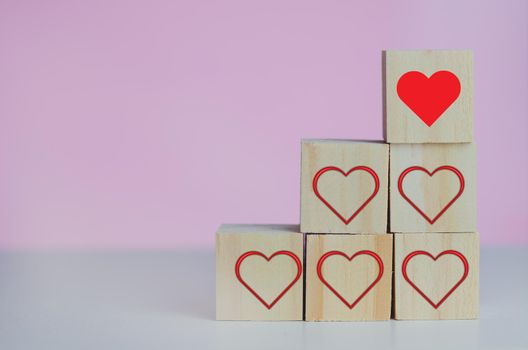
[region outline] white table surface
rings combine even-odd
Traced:
[[[268,349],[402,349],[528,349],[528,249],[483,248],[481,260],[481,319],[474,321],[439,321],[337,322],[309,323],[305,322],[219,322],[214,320],[215,299],[214,252],[127,252],[69,253],[0,253],[0,350],[52,349],[56,350],[105,349]]]

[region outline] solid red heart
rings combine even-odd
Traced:
[[[318,262],[317,269],[318,276],[324,285],[328,288],[350,309],[354,308],[361,300],[380,280],[383,274],[384,268],[383,262],[381,258],[375,252],[368,250],[365,250],[357,252],[350,257],[344,253],[340,251],[331,251],[326,253],[320,258]],[[361,255],[366,255],[370,256],[376,260],[378,267],[378,275],[354,301],[350,303],[329,283],[324,279],[322,267],[325,260],[331,256],[335,256],[336,255],[346,258],[350,262],[355,258]]]
[[[452,166],[443,166],[439,167],[432,172],[430,172],[426,169],[422,167],[418,166],[412,166],[403,171],[399,177],[398,184],[398,189],[402,197],[421,215],[431,224],[434,224],[447,210],[461,195],[463,192],[465,187],[465,183],[464,178],[462,174],[459,170]],[[406,195],[403,189],[403,183],[405,176],[414,171],[421,171],[426,173],[431,177],[436,173],[440,171],[449,171],[454,173],[458,177],[460,185],[458,193],[447,203],[435,217],[431,219]]]
[[[358,166],[351,169],[346,173],[341,169],[337,167],[333,166],[328,166],[318,171],[314,177],[312,185],[314,193],[337,217],[347,225],[362,211],[375,196],[379,189],[379,179],[375,171],[368,167],[364,166]],[[350,217],[346,218],[333,207],[320,193],[318,187],[318,182],[322,175],[330,171],[335,171],[341,173],[345,177],[352,173],[356,171],[364,171],[371,175],[374,180],[374,188],[372,193],[362,204]]]
[[[274,253],[268,257],[262,253],[258,251],[250,251],[243,254],[238,258],[235,267],[235,272],[236,276],[240,283],[252,293],[267,309],[271,309],[286,293],[299,279],[302,273],[302,264],[300,260],[292,251],[278,251]],[[284,289],[271,303],[267,303],[256,291],[245,282],[240,273],[240,267],[245,259],[251,256],[258,256],[263,258],[268,262],[275,257],[280,255],[284,255],[290,257],[295,263],[297,267],[297,273],[295,277]]]
[[[416,71],[411,71],[402,75],[398,81],[397,86],[397,93],[401,100],[427,125],[431,127],[439,118],[453,103],[457,99],[460,94],[461,88],[460,82],[456,75],[449,71],[436,71],[429,79],[423,73]]]
[[[444,302],[460,285],[465,280],[468,275],[469,269],[469,264],[467,260],[463,254],[457,251],[453,250],[447,250],[442,252],[435,257],[428,252],[424,251],[415,251],[409,254],[404,260],[402,266],[402,273],[405,280],[427,301],[433,308],[438,309]],[[435,304],[416,284],[412,282],[407,273],[407,266],[410,260],[419,255],[424,255],[430,258],[434,261],[437,261],[441,257],[447,255],[453,255],[459,258],[462,263],[464,267],[464,271],[462,276],[444,296]]]

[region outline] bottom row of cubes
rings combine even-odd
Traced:
[[[216,245],[216,319],[221,320],[295,320],[318,321],[359,321],[380,320],[397,319],[477,319],[479,312],[479,238],[477,233],[347,234],[301,234],[297,225],[222,225],[217,232]]]

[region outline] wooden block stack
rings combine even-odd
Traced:
[[[479,240],[476,228],[475,149],[472,140],[472,54],[467,51],[391,51],[383,53],[385,130],[385,142],[334,140],[302,140],[301,215],[300,226],[284,225],[222,225],[217,232],[216,269],[217,320],[262,320],[351,321],[388,320],[392,316],[397,319],[454,319],[477,318],[479,307]]]
[[[384,53],[385,139],[390,145],[390,231],[394,233],[394,318],[399,319],[466,319],[477,318],[479,311],[479,238],[476,232],[476,159],[473,141],[473,54],[468,51],[388,51]]]
[[[389,146],[381,142],[370,142],[327,140],[303,140],[302,145],[301,196],[301,231],[307,233],[306,248],[305,321],[353,320],[389,320],[391,312],[392,236],[387,233],[388,190],[389,174]]]

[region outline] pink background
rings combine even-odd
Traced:
[[[478,223],[483,244],[527,244],[528,210],[528,1],[514,1],[284,1],[212,1],[178,0],[131,1],[1,0],[0,5],[0,249],[79,248],[163,248],[213,246],[215,229],[222,222],[299,222],[300,139],[306,137],[380,139],[382,135],[381,102],[381,49],[468,48],[475,51],[475,119],[478,154]]]

